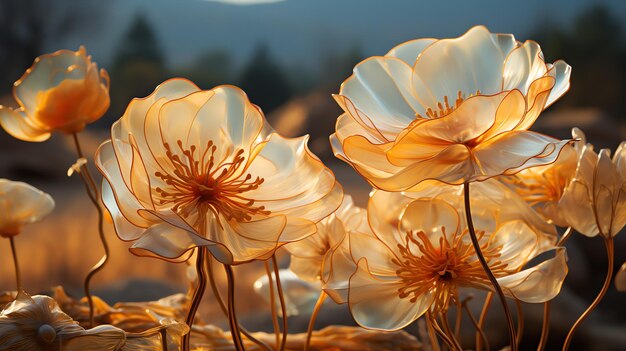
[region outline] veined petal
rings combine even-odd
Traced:
[[[568,140],[562,141],[535,132],[527,131],[510,131],[512,132],[503,133],[488,141],[482,143],[473,149],[473,156],[477,165],[479,172],[475,178],[477,180],[483,179],[497,175],[506,174],[514,174],[526,168],[553,163],[560,153],[561,149],[569,142]]]
[[[549,106],[553,103],[569,90],[570,86],[570,80],[571,72],[572,68],[568,64],[561,60],[557,60],[548,70],[548,75],[554,77],[556,81],[554,87],[551,91],[549,96],[545,104],[545,108]]]
[[[162,222],[154,225],[144,231],[142,236],[133,243],[129,250],[135,255],[162,258],[174,262],[183,262],[187,260],[191,254],[192,249],[203,246],[208,248],[212,255],[221,262],[228,264],[232,261],[232,257],[229,251],[223,246],[217,243],[203,238],[195,234],[181,229],[166,222]]]
[[[564,248],[558,248],[554,250],[555,257],[545,261],[531,268],[526,269],[518,273],[499,278],[497,280],[507,294],[515,298],[528,303],[539,303],[548,301],[555,297],[559,293],[568,270],[566,253]]]
[[[350,279],[350,287],[348,301],[351,314],[357,323],[364,328],[382,330],[397,330],[406,327],[426,312],[434,300],[430,294],[424,294],[415,302],[411,302],[409,298],[400,298],[397,291],[403,286],[398,279],[383,280],[372,275],[369,271],[365,259],[358,262],[358,269]]]
[[[528,259],[533,257],[539,241],[539,236],[543,234],[534,232],[524,221],[518,220],[514,220],[500,225],[496,233],[492,236],[489,245],[493,247],[502,247],[499,251],[500,255],[499,260],[503,263],[507,264],[507,269],[516,270],[526,264]]]
[[[352,232],[350,235],[349,245],[350,243],[350,253],[354,262],[357,262],[364,258],[367,261],[369,272],[379,276],[395,277],[398,266],[391,261],[396,258],[392,250],[383,242],[376,237],[370,234]]]
[[[101,325],[91,329],[85,330],[75,335],[66,335],[62,334],[56,336],[61,340],[68,340],[63,342],[62,350],[73,351],[116,351],[122,349],[126,342],[126,336],[125,331],[111,325]]]
[[[517,89],[526,95],[532,82],[546,74],[547,69],[539,43],[532,41],[527,41],[522,45],[517,47],[510,52],[506,58],[503,69],[502,90],[510,90]]]
[[[423,231],[428,237],[433,244],[437,244],[439,240],[445,233],[448,241],[455,235],[459,233],[460,225],[460,218],[458,212],[453,206],[442,200],[435,198],[423,198],[411,202],[403,211],[399,225],[399,231],[403,233]]]
[[[411,67],[413,67],[420,54],[429,46],[437,40],[432,38],[421,39],[411,40],[404,43],[398,45],[389,51],[384,57],[394,57],[399,59],[405,62]]]
[[[12,136],[23,141],[40,142],[48,140],[51,135],[49,131],[45,129],[37,127],[28,122],[28,118],[22,110],[16,110],[2,106],[0,106],[0,124],[4,130]]]

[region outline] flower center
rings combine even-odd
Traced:
[[[457,96],[455,100],[454,105],[450,105],[448,96],[444,96],[444,100],[443,103],[439,102],[437,104],[437,108],[435,109],[429,107],[426,111],[426,114],[429,119],[434,119],[442,117],[450,113],[459,107],[463,101],[472,96],[480,94],[480,90],[477,90],[475,94],[471,94],[467,98],[459,89]],[[423,119],[424,117],[419,113],[415,115],[419,120],[419,118]]]
[[[190,220],[194,227],[204,230],[208,213],[212,213],[221,225],[219,215],[223,216],[228,221],[235,220],[239,222],[249,221],[256,215],[269,215],[271,211],[265,210],[265,206],[254,206],[255,201],[245,196],[245,193],[256,189],[263,183],[264,179],[245,172],[247,167],[243,148],[236,151],[232,160],[228,162],[224,159],[217,161],[215,155],[217,147],[211,140],[201,154],[195,145],[191,145],[188,149],[184,148],[181,140],[177,140],[177,145],[182,156],[173,152],[169,144],[165,142],[166,155],[173,166],[173,174],[167,174],[160,172],[155,172],[155,176],[161,179],[168,185],[167,189],[156,187],[157,199],[159,205],[171,205],[173,211]]]
[[[457,299],[457,286],[475,286],[488,285],[489,281],[476,255],[471,242],[462,240],[468,233],[467,229],[459,234],[455,233],[449,241],[443,226],[442,235],[439,239],[438,244],[433,244],[427,235],[422,231],[406,233],[404,244],[398,244],[398,249],[401,256],[391,261],[399,267],[396,273],[403,283],[402,287],[398,289],[399,298],[410,298],[410,302],[415,302],[420,297],[427,293],[431,293],[434,297],[433,311],[437,312],[446,310],[450,299]],[[487,241],[481,245],[481,250],[495,276],[504,275],[506,265],[499,261],[501,247],[491,247]],[[479,231],[477,235],[479,240],[483,239],[484,231]]]

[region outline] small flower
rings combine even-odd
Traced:
[[[55,203],[51,196],[41,191],[26,183],[13,181],[5,179],[0,179],[0,237],[9,237],[14,236],[20,233],[24,225],[39,221],[49,214],[53,210]]]
[[[351,312],[357,323],[367,328],[387,330],[400,329],[411,323],[429,310],[436,314],[441,312],[445,313],[450,303],[459,299],[459,289],[468,287],[488,290],[492,287],[474,251],[466,226],[459,213],[451,204],[439,198],[421,198],[413,200],[405,206],[398,218],[397,205],[389,206],[389,200],[403,195],[377,191],[371,196],[368,216],[374,235],[354,234],[350,236],[350,246],[353,258],[358,262],[358,269],[350,279],[348,302]],[[530,303],[545,302],[557,295],[567,272],[565,253],[563,248],[541,245],[544,235],[537,232],[523,220],[502,220],[495,208],[478,206],[475,212],[477,234],[483,255],[506,295]],[[523,268],[528,262],[542,253],[552,251],[556,256],[530,268]],[[486,229],[494,223],[499,223],[494,229]]]
[[[585,136],[583,132],[577,128],[573,128],[572,133],[573,139],[577,140],[576,143],[566,145],[563,149],[557,160],[553,163],[548,165],[525,169],[513,176],[499,178],[503,183],[508,184],[526,201],[546,219],[559,226],[564,227],[568,226],[567,222],[564,217],[564,211],[563,207],[559,205],[561,198],[575,173],[580,152],[585,144]]]
[[[335,98],[345,112],[337,120],[336,131],[331,137],[331,143],[336,156],[347,162],[375,187],[388,191],[410,190],[424,180],[433,179],[452,184],[483,180],[500,175],[510,175],[526,168],[548,164],[554,161],[567,141],[562,141],[528,130],[542,111],[567,91],[571,69],[565,62],[545,63],[539,45],[534,41],[518,42],[512,35],[491,33],[484,27],[478,25],[457,39],[421,39],[407,42],[396,47],[382,57],[372,57],[358,64],[353,75],[344,82]]]
[[[592,237],[598,234],[607,239],[616,236],[626,223],[626,142],[622,142],[611,159],[611,151],[603,148],[599,154],[595,154],[593,145],[589,144],[582,146],[579,155],[577,167],[573,179],[566,189],[558,205],[563,208],[564,217],[568,224],[581,234]]]
[[[323,284],[327,281],[330,274],[331,267],[332,255],[344,241],[345,236],[351,231],[363,230],[363,228],[368,228],[366,211],[354,205],[352,199],[349,195],[345,195],[341,206],[331,215],[317,223],[317,233],[302,240],[284,246],[291,254],[290,268],[300,279],[311,282],[321,281]]]
[[[125,335],[124,331],[110,325],[103,325],[87,330],[79,326],[78,322],[74,321],[60,309],[55,300],[47,296],[37,295],[31,297],[20,291],[16,300],[9,304],[0,314],[0,350],[13,351],[47,351],[51,350],[60,351],[108,351],[121,350],[125,343]]]
[[[341,203],[343,193],[333,174],[306,146],[307,137],[288,139],[274,133],[258,107],[249,102],[244,92],[234,86],[220,86],[204,92],[187,80],[171,79],[158,86],[152,95],[131,102],[125,114],[112,127],[111,140],[102,144],[96,154],[96,164],[105,177],[103,184],[103,200],[113,219],[117,235],[124,240],[135,241],[130,250],[137,255],[155,256],[174,261],[185,261],[191,249],[205,245],[220,262],[227,264],[236,264],[271,257],[277,248],[287,243],[302,239],[316,232],[316,223],[333,212]]]
[[[52,132],[74,133],[82,131],[86,124],[94,122],[104,114],[109,106],[109,78],[107,73],[104,69],[98,70],[97,64],[91,61],[91,56],[87,56],[85,49],[82,45],[78,51],[62,50],[36,58],[34,63],[14,85],[13,94],[20,107],[16,109],[0,106],[0,123],[7,132],[16,138],[26,141],[40,142],[48,139]]]

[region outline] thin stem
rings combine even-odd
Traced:
[[[537,350],[539,351],[543,351],[545,349],[547,342],[550,329],[550,301],[548,301],[544,303],[543,317],[543,321],[540,340]]]
[[[167,333],[167,329],[166,328],[162,328],[160,331],[161,340],[162,346],[162,351],[168,351]],[[191,334],[191,331],[190,332]]]
[[[275,337],[275,349],[277,350],[280,346],[280,329],[276,312],[276,305],[274,287],[272,272],[269,265],[269,261],[266,260],[264,263],[265,265],[266,273],[268,277],[269,290],[270,296],[271,314]]]
[[[104,215],[98,200],[98,189],[90,173],[89,169],[86,165],[81,167],[81,171],[79,172],[80,177],[84,184],[88,196],[98,213],[98,227],[99,237],[105,253],[102,257],[99,262],[94,265],[88,273],[84,281],[84,292],[89,304],[89,323],[90,327],[94,327],[94,309],[93,298],[91,294],[90,285],[91,280],[99,271],[103,269],[109,258],[109,247],[104,232]],[[73,133],[73,138],[78,157],[82,158],[84,157],[77,134]]]
[[[603,286],[599,293],[595,299],[592,303],[578,319],[572,327],[569,332],[564,343],[562,351],[568,350],[573,337],[575,333],[578,328],[582,323],[591,313],[598,305],[601,301],[611,285],[613,272],[614,260],[614,243],[612,236],[604,239],[608,261],[608,265],[606,278]]]
[[[276,277],[276,284],[280,303],[281,309],[283,326],[282,337],[279,350],[283,351],[285,350],[286,342],[288,331],[288,326],[286,306],[280,279],[278,265],[275,254],[272,258],[274,273]]]
[[[465,209],[467,224],[471,240],[477,256],[487,276],[499,297],[507,320],[511,347],[511,351],[517,351],[516,338],[516,332],[512,316],[505,298],[505,296],[495,277],[491,271],[488,264],[483,255],[475,231],[473,224],[470,205],[470,192],[469,183],[465,182],[464,185],[464,195]]]
[[[466,311],[472,323],[477,331],[477,332],[484,343],[486,347],[487,351],[491,350],[490,349],[488,340],[482,328],[479,324],[469,308],[467,303],[469,300],[469,298],[462,302],[462,306]]]
[[[451,350],[457,350],[456,346],[449,337],[442,329],[438,324],[434,316],[429,313],[428,311],[427,315],[427,319],[429,319],[431,323],[431,325],[439,337],[443,340],[447,347]]]
[[[196,313],[203,297],[206,287],[206,274],[204,261],[207,255],[207,247],[198,247],[196,262],[196,266],[198,281],[198,285],[194,293],[188,313],[186,317],[186,324],[190,327],[190,332],[183,336],[182,343],[182,347],[183,351],[189,351],[190,349],[191,328],[192,328]]]
[[[305,341],[304,351],[308,351],[310,347],[310,343],[314,326],[317,316],[326,297],[326,293],[322,290],[313,310],[309,323],[307,331],[306,342]]]
[[[463,310],[461,305],[461,301],[460,301],[457,296],[456,301],[456,317],[455,324],[454,335],[457,340],[460,340],[460,332],[462,320],[462,314]]]
[[[21,278],[18,261],[17,254],[14,241],[14,236],[10,236],[9,238],[10,242],[10,245],[12,253],[15,272],[16,284],[17,289],[18,293],[22,289]]]
[[[517,326],[517,333],[516,344],[519,349],[522,340],[524,328],[524,320],[523,307],[520,301],[516,299],[515,302],[516,304],[518,321]]]
[[[429,315],[425,318],[429,336],[430,342],[432,346],[432,351],[440,351],[440,347],[436,334],[435,330]]]
[[[486,319],[487,314],[493,300],[493,292],[488,292],[486,296],[480,316],[479,315],[478,327],[480,330],[484,330],[484,326]],[[476,351],[482,351],[482,339],[477,331],[476,338]],[[487,349],[489,349],[489,345],[487,343]]]
[[[447,315],[447,310],[446,313],[440,313],[440,318],[442,322],[443,329],[446,334],[454,345],[456,349],[461,350],[462,350],[462,345],[461,347],[460,343],[453,332],[449,324],[449,321]]]
[[[206,261],[206,268],[209,280],[210,285],[213,293],[222,311],[227,318],[228,316],[228,311],[226,306],[220,293],[214,278],[212,263],[213,258],[209,255]],[[264,342],[253,337],[244,327],[239,324],[238,327],[242,334],[251,341],[256,344],[263,349],[267,351],[273,350]]]
[[[230,265],[225,264],[224,267],[226,273],[228,285],[228,308],[229,324],[232,338],[235,345],[237,351],[245,351],[245,349],[240,333],[236,315],[234,294],[235,288],[235,280],[232,268]]]

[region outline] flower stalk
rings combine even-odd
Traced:
[[[13,258],[14,268],[15,272],[16,286],[18,293],[22,289],[21,278],[18,261],[17,254],[14,241],[14,236],[9,236],[11,250]]]
[[[276,283],[280,304],[282,316],[282,325],[283,329],[282,333],[282,337],[279,350],[284,351],[285,350],[286,342],[288,331],[288,326],[286,305],[282,288],[279,273],[279,269],[275,254],[272,258],[274,273],[276,277]]]
[[[327,296],[325,292],[322,290],[318,299],[315,305],[311,315],[307,331],[306,341],[305,344],[304,351],[309,351],[312,334],[317,316]]]
[[[268,280],[270,298],[271,312],[273,326],[275,337],[275,349],[277,350],[280,346],[280,329],[276,312],[276,305],[273,279],[272,275],[272,271],[269,265],[269,261],[267,259],[264,263]]]
[[[543,321],[541,335],[539,344],[537,349],[538,351],[542,351],[545,349],[547,342],[549,334],[550,328],[550,301],[548,301],[544,303],[543,315]]]
[[[100,261],[93,266],[85,278],[84,283],[84,292],[89,304],[89,324],[90,328],[94,328],[94,309],[93,298],[91,293],[90,284],[92,279],[99,271],[103,269],[109,258],[109,247],[104,232],[104,215],[98,200],[98,189],[91,175],[87,165],[81,165],[79,175],[85,186],[85,189],[90,200],[96,209],[98,214],[98,230],[100,241],[105,252]],[[77,134],[73,133],[72,135],[77,154],[79,159],[85,158]]]
[[[238,323],[236,317],[236,312],[235,307],[234,296],[235,280],[233,271],[231,265],[224,265],[225,271],[227,276],[228,286],[228,310],[229,324],[232,337],[235,347],[237,351],[246,351],[241,337]]]
[[[465,182],[464,185],[464,197],[465,209],[467,224],[471,240],[478,259],[480,262],[487,276],[494,288],[494,289],[498,295],[503,307],[506,316],[509,333],[511,348],[512,351],[517,351],[516,333],[514,324],[511,313],[502,290],[491,270],[482,253],[473,224],[471,212],[470,197],[470,188],[469,183]]]
[[[182,351],[189,351],[190,347],[191,329],[193,325],[195,317],[197,311],[205,291],[207,282],[204,262],[206,258],[208,250],[204,247],[199,247],[197,251],[196,267],[198,279],[198,286],[196,287],[186,319],[186,324],[190,327],[190,332],[184,335],[182,339]]]
[[[614,244],[613,237],[606,237],[604,241],[606,249],[608,265],[607,270],[607,274],[603,285],[600,291],[592,303],[577,320],[568,333],[562,349],[564,351],[568,350],[574,335],[576,331],[584,321],[593,311],[599,304],[608,290],[612,282],[614,262]]]

